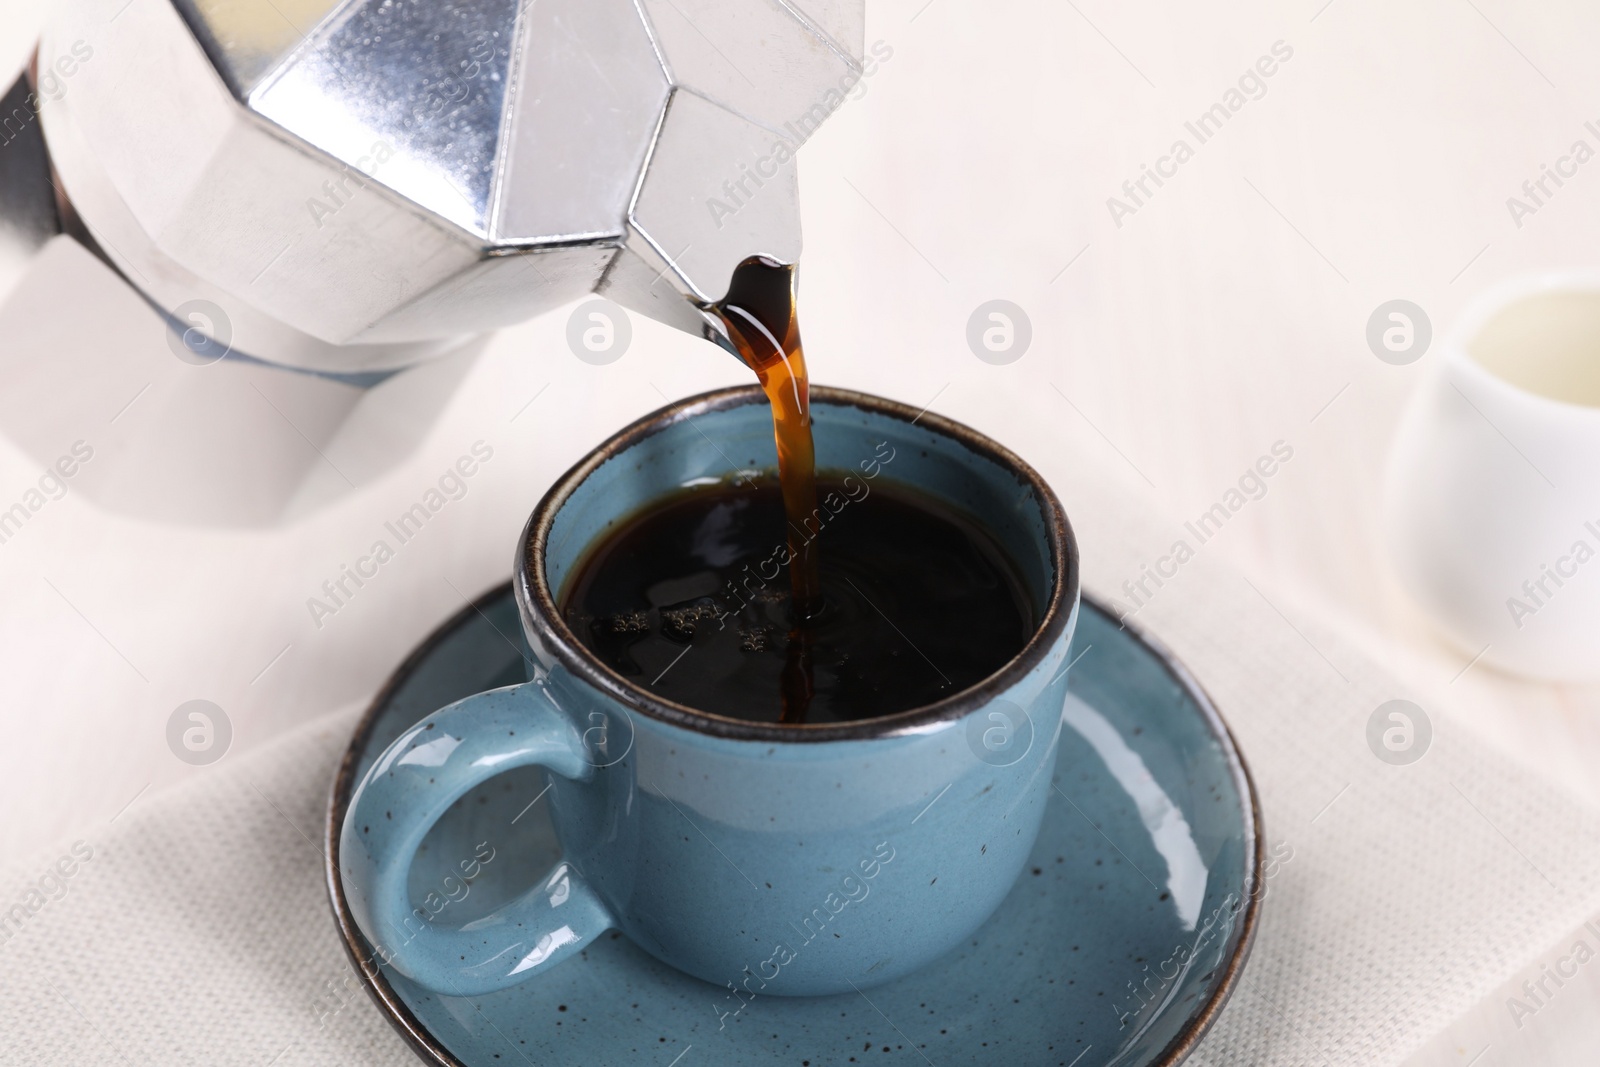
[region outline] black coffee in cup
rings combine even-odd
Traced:
[[[1018,568],[981,524],[925,494],[889,482],[818,472],[815,517],[800,530],[790,529],[776,478],[683,489],[619,525],[580,561],[565,589],[560,610],[574,633],[609,668],[664,699],[713,714],[754,721],[836,723],[881,716],[933,703],[979,682],[1018,654],[1040,622]],[[810,542],[819,571],[821,601],[803,625],[796,625],[788,562],[794,541]]]

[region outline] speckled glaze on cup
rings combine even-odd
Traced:
[[[842,390],[816,388],[811,396],[820,469],[864,471],[891,449],[876,476],[915,487],[979,518],[1019,565],[1041,622],[1014,660],[984,681],[934,704],[857,723],[783,727],[718,717],[673,704],[605,668],[570,632],[555,607],[564,581],[598,537],[674,488],[774,464],[770,417],[763,395],[753,387],[714,392],[669,406],[624,429],[558,480],[535,510],[519,543],[514,588],[532,663],[531,682],[478,694],[434,713],[393,741],[358,784],[342,827],[339,854],[351,911],[367,939],[394,969],[435,992],[466,997],[502,989],[552,968],[613,928],[662,961],[741,996],[817,995],[864,988],[905,975],[949,951],[976,930],[1005,898],[1033,846],[1051,788],[1066,693],[1065,662],[1080,602],[1077,551],[1065,514],[1044,481],[1017,457],[966,427],[892,402]],[[408,877],[428,831],[457,799],[494,776],[531,764],[549,769],[549,799],[564,857],[522,896],[457,928]]]

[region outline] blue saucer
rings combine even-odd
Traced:
[[[1257,926],[1262,884],[1262,835],[1253,786],[1225,725],[1189,674],[1165,652],[1086,600],[1078,625],[1055,792],[1029,865],[997,914],[965,945],[923,971],[858,996],[733,1000],[730,992],[676,972],[613,932],[545,977],[478,999],[446,997],[419,988],[378,960],[350,917],[339,874],[338,838],[351,788],[390,741],[428,713],[467,694],[526,680],[517,611],[508,585],[491,592],[440,628],[398,670],[360,723],[334,783],[327,829],[327,871],[334,912],[348,950],[383,1013],[427,1062],[461,1067],[641,1064],[675,1067],[716,1065],[971,1064],[1144,1067],[1182,1062],[1212,1023],[1238,978]],[[452,926],[489,912],[544,874],[558,852],[542,798],[543,772],[533,768],[505,775],[463,798],[431,832],[411,875],[414,898],[448,910]],[[482,861],[470,885],[451,875],[463,859]]]

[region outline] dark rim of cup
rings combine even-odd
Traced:
[[[669,404],[628,425],[574,465],[553,484],[533,512],[520,538],[514,585],[522,620],[563,667],[575,676],[636,712],[686,729],[729,739],[774,743],[861,740],[894,736],[965,717],[1004,694],[1043,661],[1066,630],[1081,593],[1077,543],[1060,501],[1038,473],[1014,453],[965,425],[894,401],[846,389],[816,386],[810,390],[813,404],[854,407],[922,428],[954,441],[1012,473],[1030,489],[1041,510],[1055,578],[1039,625],[1024,648],[1001,668],[977,684],[942,700],[885,716],[848,723],[824,724],[785,724],[752,722],[708,713],[663,698],[613,672],[576,638],[561,616],[543,566],[549,532],[556,515],[579,485],[609,460],[672,425],[710,413],[767,401],[760,389],[753,385],[711,391]]]

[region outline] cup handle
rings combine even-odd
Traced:
[[[376,761],[355,790],[340,835],[340,862],[353,915],[378,954],[405,976],[435,992],[455,996],[478,996],[513,986],[561,962],[616,922],[583,877],[563,859],[529,891],[489,915],[455,928],[433,921],[424,909],[412,907],[407,878],[417,852],[429,830],[456,800],[484,781],[518,767],[536,764],[573,781],[588,781],[594,772],[583,737],[541,681],[479,693],[432,713],[393,742]]]

